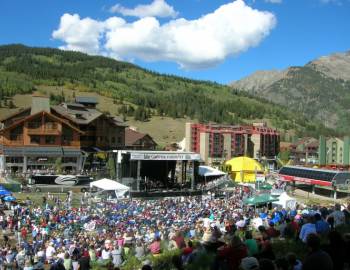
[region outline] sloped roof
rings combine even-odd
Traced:
[[[127,125],[120,117],[116,116],[115,117],[111,117],[110,120],[115,124],[122,127],[125,126],[123,127],[128,127],[128,123]]]
[[[83,103],[92,104],[97,104],[98,102],[96,97],[88,96],[79,96],[75,98],[75,100],[77,103],[81,103],[85,104]]]
[[[155,143],[151,136],[150,136],[147,134],[141,133],[133,130],[129,128],[125,129],[125,145],[127,146],[131,146],[135,144],[138,140],[142,139],[147,136]]]
[[[90,123],[102,115],[104,114],[96,109],[83,107],[82,110],[75,110],[69,107],[73,104],[62,104],[57,106],[52,106],[52,109],[63,116],[78,124],[88,124]],[[77,104],[78,106],[82,104],[80,104]],[[79,115],[79,117],[76,116]]]
[[[105,190],[113,190],[122,191],[126,191],[130,190],[130,187],[124,185],[116,181],[111,180],[111,179],[104,178],[90,183],[90,187],[96,187]]]
[[[54,115],[50,113],[45,111],[41,111],[41,112],[36,113],[23,118],[15,122],[1,130],[1,132],[12,128],[18,125],[19,124],[36,117],[41,114],[47,115],[48,116],[59,122],[64,124],[75,130],[80,133],[85,133],[78,128],[74,126],[70,123],[69,122]]]
[[[9,119],[14,117],[15,116],[24,112],[27,111],[30,113],[30,111],[31,107],[28,107],[21,109],[5,117],[0,119],[0,122],[3,122]]]

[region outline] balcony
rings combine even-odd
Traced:
[[[31,128],[28,127],[27,131],[28,135],[60,135],[61,132],[60,131],[57,126],[39,126],[41,127]]]
[[[28,135],[38,135],[42,134],[42,128],[40,127],[36,128],[28,128],[27,131]]]

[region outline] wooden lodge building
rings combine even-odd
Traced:
[[[123,149],[125,145],[125,131],[126,125],[118,119],[107,115],[96,109],[97,101],[94,97],[77,97],[74,103],[65,103],[55,106],[50,106],[49,98],[40,96],[33,96],[32,101],[32,106],[14,114],[4,119],[0,120],[0,171],[9,170],[27,172],[28,169],[32,170],[52,167],[60,157],[61,161],[60,166],[64,169],[76,171],[78,172],[83,169],[85,159],[89,154],[100,151],[104,151],[118,149]]]
[[[156,150],[157,144],[149,134],[145,134],[137,131],[130,128],[126,128],[125,131],[125,149],[132,150]]]

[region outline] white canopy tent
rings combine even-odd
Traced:
[[[293,198],[289,196],[286,192],[283,192],[278,198],[279,200],[275,202],[273,202],[273,204],[281,206],[284,208],[286,208],[295,209],[297,201]]]
[[[103,178],[103,179],[95,181],[90,183],[90,188],[95,187],[101,189],[105,191],[115,191],[116,196],[118,197],[122,196],[126,192],[130,190],[130,187],[124,185],[118,182],[111,180],[112,179]]]
[[[207,166],[199,166],[199,169],[198,174],[201,176],[207,177],[214,176],[221,176],[226,175],[226,173],[217,169]]]

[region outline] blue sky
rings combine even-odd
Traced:
[[[280,1],[256,0],[239,1],[209,0],[76,0],[34,0],[3,0],[0,4],[0,44],[18,43],[33,46],[60,47],[83,51],[92,54],[101,54],[132,62],[143,67],[160,72],[198,79],[227,83],[241,78],[259,70],[282,69],[292,65],[302,65],[315,58],[332,53],[350,50],[350,0],[284,0]]]

